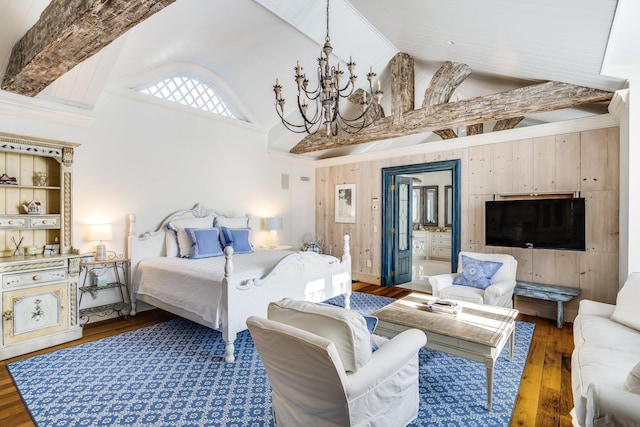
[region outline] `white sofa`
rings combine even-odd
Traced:
[[[640,299],[640,273],[632,273],[619,293],[616,306],[588,300],[580,301],[578,315],[574,321],[574,347],[571,370],[574,406],[572,413],[574,425],[581,426],[640,426],[640,356],[640,310],[638,306]]]

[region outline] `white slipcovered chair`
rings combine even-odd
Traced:
[[[513,293],[516,283],[517,261],[513,256],[506,254],[497,254],[464,252],[460,252],[458,260],[458,272],[454,273],[431,276],[429,279],[432,289],[433,296],[443,299],[451,299],[511,308],[513,307]],[[491,261],[503,263],[502,265],[490,279],[491,284],[484,289],[468,286],[454,284],[454,280],[463,272],[463,256],[482,261]]]
[[[253,316],[248,318],[247,325],[266,370],[272,390],[272,406],[275,425],[279,427],[302,426],[405,426],[417,417],[419,401],[418,376],[418,350],[427,343],[424,332],[414,329],[405,331],[390,340],[370,334],[363,316],[356,312],[342,308],[285,299],[268,305],[268,319]],[[377,351],[372,351],[372,338],[378,347]]]

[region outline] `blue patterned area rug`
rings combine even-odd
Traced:
[[[7,366],[36,424],[41,427],[60,426],[272,426],[270,389],[264,368],[256,352],[248,330],[240,333],[236,341],[236,363],[223,363],[224,345],[220,333],[183,319],[174,319],[163,323],[16,362]],[[510,364],[506,347],[496,363],[494,384],[493,411],[485,411],[486,393],[485,369],[482,364],[424,349],[420,350],[420,388],[421,400],[418,419],[411,426],[505,426],[509,425],[534,327],[532,323],[517,322],[514,362]],[[354,292],[351,301],[351,307],[366,314],[394,301],[389,298]],[[337,298],[327,301],[340,306],[344,301]]]

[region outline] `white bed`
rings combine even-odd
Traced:
[[[224,361],[234,362],[234,343],[237,333],[246,329],[246,320],[250,315],[266,316],[268,303],[286,297],[317,302],[339,295],[345,294],[347,306],[351,292],[351,265],[348,234],[344,236],[343,254],[341,259],[312,252],[298,252],[275,250],[256,250],[251,253],[234,254],[231,245],[224,248],[224,256],[208,257],[199,259],[181,258],[176,250],[176,233],[166,225],[187,224],[191,227],[198,224],[208,224],[211,217],[232,224],[248,220],[217,213],[198,204],[192,209],[178,211],[168,216],[157,230],[140,234],[136,231],[136,215],[130,215],[128,253],[131,260],[131,315],[136,315],[136,302],[141,301],[214,329],[221,331],[226,345]]]

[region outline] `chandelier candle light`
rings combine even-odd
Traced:
[[[356,133],[368,126],[374,124],[380,113],[380,102],[383,95],[379,79],[377,83],[377,90],[373,91],[373,81],[376,75],[371,65],[367,78],[370,92],[364,90],[360,105],[359,115],[348,119],[341,114],[339,107],[340,98],[347,98],[354,93],[357,77],[354,73],[356,64],[351,57],[346,65],[349,72],[349,77],[342,87],[344,72],[341,68],[341,61],[337,61],[337,67],[330,65],[329,59],[333,49],[330,42],[329,29],[329,0],[327,0],[327,21],[325,42],[318,58],[318,66],[317,70],[318,86],[313,90],[308,90],[309,81],[298,60],[294,69],[298,92],[297,99],[298,111],[302,119],[302,124],[295,124],[290,122],[285,118],[284,111],[285,100],[282,96],[282,88],[277,77],[273,88],[275,95],[277,113],[285,127],[292,132],[314,134],[324,125],[327,136],[337,136],[339,128],[348,133]],[[314,105],[310,110],[308,102]]]

